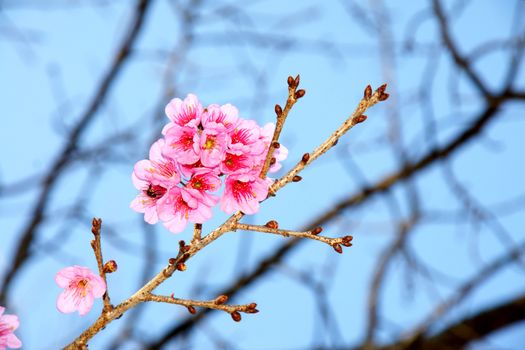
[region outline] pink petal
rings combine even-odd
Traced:
[[[5,315],[1,317],[0,318],[0,322],[2,322],[8,324],[10,328],[14,330],[18,328],[19,326],[19,320],[17,316],[15,315]]]
[[[66,267],[58,272],[55,276],[55,281],[59,287],[64,288],[68,287],[70,283],[70,282],[76,278],[76,271],[75,267]]]
[[[94,302],[94,298],[92,294],[91,293],[87,293],[85,297],[81,298],[80,302],[78,306],[78,309],[80,316],[83,316],[89,312],[92,307]]]
[[[22,342],[17,338],[15,334],[12,333],[7,336],[7,347],[12,348],[14,349],[19,348],[22,346]]]
[[[77,307],[77,305],[76,300],[75,300],[73,291],[70,289],[66,289],[58,296],[56,304],[57,309],[62,313],[70,313],[76,311]]]
[[[93,274],[94,275],[90,277],[90,281],[89,281],[91,289],[91,292],[94,298],[99,298],[103,296],[106,291],[106,285],[101,277]]]

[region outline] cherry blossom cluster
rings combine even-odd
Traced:
[[[3,350],[7,348],[20,348],[22,345],[22,343],[13,332],[19,327],[19,321],[17,316],[15,315],[4,314],[5,308],[0,306],[0,350]]]
[[[163,137],[152,144],[149,153],[149,158],[136,163],[132,175],[133,184],[140,192],[130,205],[133,210],[143,213],[145,221],[151,224],[161,221],[172,233],[183,232],[188,222],[203,223],[212,217],[212,207],[219,203],[222,210],[229,214],[239,210],[246,214],[255,214],[259,209],[259,203],[267,197],[271,180],[260,178],[261,170],[265,161],[275,127],[272,122],[261,127],[254,121],[241,118],[236,107],[230,104],[220,106],[213,103],[204,109],[195,95],[190,94],[183,100],[176,98],[170,101],[164,110],[170,121],[162,130]],[[277,171],[281,166],[279,162],[285,159],[289,151],[283,145],[273,153],[276,160],[269,172]],[[224,189],[221,195],[213,194],[220,190],[224,181]]]

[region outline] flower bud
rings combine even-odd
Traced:
[[[109,274],[117,271],[118,267],[117,263],[113,260],[112,260],[105,262],[103,269],[105,273]]]
[[[280,143],[276,141],[277,142],[273,142],[273,144],[272,144],[275,149],[279,149],[280,147]]]
[[[305,153],[302,157],[302,162],[306,164],[309,160],[310,159],[310,155],[309,153]]]
[[[367,116],[365,115],[361,115],[355,118],[355,122],[356,124],[364,122],[367,118]]]
[[[299,86],[300,80],[300,75],[298,74],[295,79],[294,82],[295,87]]]
[[[196,312],[196,310],[194,306],[191,305],[187,307],[188,310],[190,314],[195,314]]]
[[[214,304],[220,305],[225,304],[228,300],[228,296],[225,295],[221,295],[217,297],[214,302],[216,303]]]
[[[267,227],[271,229],[278,229],[279,226],[277,221],[273,220],[269,221],[264,225]]]
[[[187,267],[186,266],[183,262],[179,262],[178,264],[177,262],[176,269],[179,271],[185,271]]]
[[[276,104],[275,107],[275,112],[278,118],[279,117],[282,115],[282,109],[280,105],[278,104]]]
[[[287,80],[288,86],[290,87],[294,87],[294,78],[291,76],[289,76]]]
[[[169,264],[172,265],[174,265],[176,261],[176,259],[174,258],[170,258],[169,260]]]
[[[292,179],[293,182],[298,182],[302,180],[302,177],[298,175],[295,175]]]
[[[303,97],[305,94],[305,90],[303,89],[301,89],[296,91],[294,97],[296,98],[294,99],[299,99]]]
[[[383,94],[386,89],[387,85],[388,84],[384,84],[380,86],[376,91],[377,92],[381,95],[382,94]]]
[[[337,253],[342,254],[342,249],[341,245],[340,245],[336,243],[332,245],[333,248]]]
[[[231,315],[232,319],[236,322],[240,322],[241,320],[241,316],[239,312],[235,311],[231,313]]]
[[[366,100],[370,99],[370,98],[372,95],[372,87],[369,85],[368,84],[364,91],[364,97]]]
[[[384,101],[388,99],[389,95],[388,93],[384,93],[380,94],[380,95],[378,99],[380,101]]]
[[[322,230],[322,227],[318,227],[314,228],[311,232],[313,235],[317,235],[322,232],[323,228]]]

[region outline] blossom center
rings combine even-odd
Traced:
[[[204,145],[204,148],[207,149],[213,149],[215,145],[216,142],[214,137],[212,137],[208,136]]]

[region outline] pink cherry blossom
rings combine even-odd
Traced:
[[[138,212],[144,213],[144,218],[146,222],[153,224],[157,222],[158,218],[156,206],[158,200],[166,193],[167,189],[179,183],[181,179],[177,168],[177,164],[172,160],[163,156],[161,150],[166,142],[162,138],[154,143],[150,149],[149,160],[142,160],[136,163],[132,175],[132,180],[136,188],[141,191],[129,206],[134,210]]]
[[[182,127],[176,126],[169,129],[166,134],[166,141],[163,150],[163,154],[177,161],[182,164],[192,164],[196,162],[200,159],[200,149],[199,144],[200,140],[199,129],[192,127]]]
[[[208,191],[213,192],[217,191],[220,187],[222,183],[220,179],[212,170],[208,169],[202,169],[195,172],[188,183],[186,187],[188,189],[193,189],[192,194],[199,198],[199,200],[205,204],[206,206],[211,207],[217,204],[219,200],[219,198],[206,192]]]
[[[0,350],[5,350],[6,348],[10,348],[14,349],[22,347],[22,343],[13,332],[19,327],[19,321],[17,315],[12,315],[4,314],[5,308],[0,306]]]
[[[261,154],[267,146],[265,145],[264,140],[261,136],[261,130],[255,121],[251,120],[241,120],[236,126],[234,130],[230,133],[231,140],[229,145],[229,149],[234,151],[238,151],[243,153],[257,155]]]
[[[188,221],[196,223],[202,223],[211,218],[212,212],[210,206],[207,206],[202,199],[197,190],[178,187],[174,187],[169,190],[167,194],[160,199],[158,205],[158,209],[159,217],[167,229],[174,233],[178,233],[183,231],[187,225]]]
[[[197,127],[201,121],[201,117],[203,110],[202,106],[195,95],[189,94],[183,101],[178,98],[173,99],[166,105],[165,112],[171,122],[165,126],[162,133],[166,134],[168,130],[175,126],[186,126]]]
[[[214,104],[207,107],[204,111],[202,115],[202,126],[206,129],[214,129],[227,131],[231,131],[235,126],[238,120],[238,112],[237,108],[230,104],[219,106]]]
[[[256,174],[247,173],[243,174],[233,174],[228,176],[226,180],[224,193],[221,199],[221,209],[225,212],[229,214],[239,210],[246,214],[255,214],[259,209],[259,202],[263,200],[267,197],[269,184],[266,180],[259,178]]]
[[[229,141],[229,135],[222,131],[215,129],[204,129],[201,134],[200,145],[201,150],[200,152],[201,158],[201,162],[204,166],[209,167],[214,167],[218,165],[223,159],[226,148]]]
[[[102,278],[98,275],[94,273],[88,268],[75,265],[76,266],[67,267],[61,270],[56,274],[55,279],[58,286],[65,289],[58,297],[56,305],[58,310],[63,313],[70,313],[78,310],[79,314],[82,316],[88,313],[92,307],[94,302],[94,298],[98,298],[102,297],[106,290],[106,286]]]
[[[220,171],[225,174],[239,173],[244,172],[248,172],[254,166],[254,162],[256,158],[248,154],[244,153],[240,151],[226,151],[224,158],[220,165]]]

